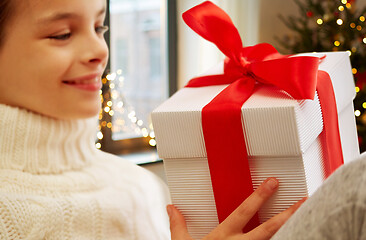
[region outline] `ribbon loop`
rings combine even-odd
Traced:
[[[185,12],[182,16],[185,23],[197,33],[205,39],[213,43],[228,57],[234,60],[240,64],[241,50],[243,46],[241,38],[239,33],[228,14],[218,7],[212,3],[207,1],[196,6]],[[206,9],[203,12],[202,9]]]

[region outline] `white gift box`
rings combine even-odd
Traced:
[[[259,211],[259,219],[263,222],[292,205],[303,197],[311,195],[324,182],[322,140],[323,123],[320,105],[317,95],[314,100],[295,100],[286,93],[273,87],[263,85],[242,105],[242,121],[245,140],[248,154],[248,158],[254,189],[258,187],[260,183],[268,177],[275,177],[280,181],[280,186],[277,192]],[[173,204],[182,212],[186,219],[188,229],[193,238],[200,238],[207,234],[218,224],[218,220],[202,130],[201,117],[201,109],[228,85],[193,88],[183,88],[152,112],[152,117],[157,143],[158,154],[163,159]],[[300,54],[319,57],[327,55],[318,68],[329,73],[333,84],[336,99],[342,148],[345,164],[359,157],[359,152],[353,103],[355,95],[355,88],[348,53],[344,52]],[[223,64],[216,71],[223,72]]]

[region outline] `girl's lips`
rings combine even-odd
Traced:
[[[69,86],[84,90],[91,91],[96,91],[100,90],[102,86],[101,79],[100,75],[96,76],[94,75],[90,77],[84,77],[72,80],[67,80],[61,81],[65,84]]]

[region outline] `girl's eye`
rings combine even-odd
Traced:
[[[51,39],[58,40],[66,40],[70,38],[71,37],[71,33],[64,33],[66,34],[62,34],[48,37]]]
[[[109,27],[107,26],[97,26],[95,29],[95,31],[99,34],[103,34],[109,30]]]

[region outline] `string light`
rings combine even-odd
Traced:
[[[118,109],[119,108],[122,108],[124,105],[125,104],[121,101],[120,100],[117,104]]]
[[[154,139],[150,139],[149,142],[150,145],[152,146],[156,146],[156,140]]]
[[[362,106],[365,110],[366,108],[366,102],[363,102]]]
[[[98,127],[97,138],[99,140],[96,144],[96,148],[101,149],[102,145],[101,141],[104,137],[102,132],[104,128],[114,129],[111,131],[126,131],[126,124],[128,124],[135,127],[129,130],[141,135],[145,138],[150,138],[149,143],[150,146],[156,146],[155,135],[153,131],[153,127],[150,122],[149,127],[144,126],[144,122],[136,116],[136,112],[134,111],[132,106],[126,105],[123,97],[119,90],[115,87],[123,88],[125,78],[120,75],[124,72],[119,68],[115,73],[109,73],[106,77],[102,79],[103,84],[107,84],[109,86],[110,92],[103,94],[103,91],[100,91],[101,99],[102,104],[105,98],[110,100],[106,102],[104,106],[103,110],[100,111],[99,117],[100,123]],[[103,111],[110,116],[115,116],[113,125],[110,120],[106,121],[103,121]],[[127,116],[127,119],[119,118],[121,114]],[[116,110],[117,111],[119,115],[116,114]]]
[[[339,25],[342,25],[343,24],[343,20],[341,19],[337,19],[336,23]]]
[[[342,5],[343,4],[347,4],[347,0],[341,0]]]
[[[116,78],[116,73],[110,73],[112,74],[108,74],[106,77],[107,80],[112,81]]]
[[[136,122],[138,126],[142,126],[143,125],[143,121],[141,120],[139,120]]]
[[[348,9],[351,8],[351,4],[349,3],[347,3],[346,6]]]
[[[356,117],[359,117],[361,114],[362,113],[358,110],[357,109],[354,113]]]
[[[360,90],[360,88],[356,86],[355,88],[355,92],[358,93]]]
[[[350,27],[353,28],[357,27],[356,26],[356,24],[352,22],[351,24],[350,22]]]
[[[145,137],[145,138],[149,136],[148,130],[145,128],[143,128],[141,129],[143,137]]]
[[[349,50],[345,51],[347,52],[350,57],[352,54],[353,53]]]
[[[99,131],[97,134],[97,138],[101,140],[102,138],[103,140],[103,136],[104,137],[102,132]]]
[[[337,39],[335,42],[334,40],[334,44],[336,47],[340,46],[340,43]]]
[[[319,25],[323,24],[323,20],[319,18],[318,20],[317,18],[317,24]]]
[[[359,25],[357,25],[356,29],[359,31],[363,30],[361,29],[363,28]]]
[[[111,97],[113,100],[117,99],[119,94],[118,95],[118,91],[114,90],[111,92]]]
[[[360,16],[359,19],[362,23],[363,22],[365,21],[365,17],[364,16]]]
[[[366,37],[364,38],[363,39],[363,43],[366,44]]]
[[[356,68],[352,68],[352,73],[355,74],[357,73],[357,69]]]

